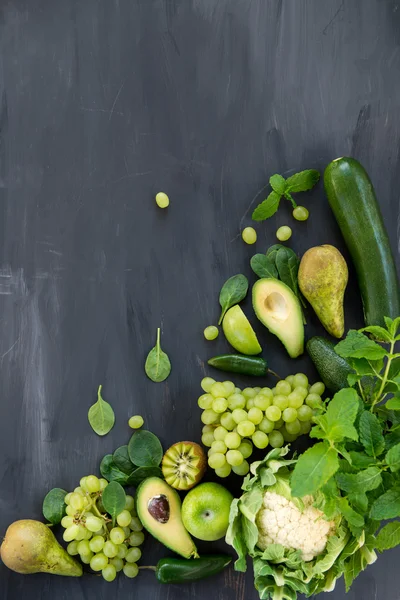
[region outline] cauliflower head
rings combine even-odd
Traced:
[[[289,549],[300,550],[304,561],[310,561],[324,552],[329,537],[335,530],[335,523],[327,520],[321,511],[312,506],[314,499],[310,496],[303,498],[304,509],[300,510],[294,502],[275,492],[266,491],[264,495],[262,506],[257,515],[256,520],[259,534],[257,546],[263,551],[271,544],[279,544]]]

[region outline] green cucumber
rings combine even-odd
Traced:
[[[395,318],[400,315],[400,295],[399,280],[388,237],[372,184],[365,170],[359,162],[352,158],[338,158],[328,165],[324,174],[324,183],[329,203],[340,228],[356,269],[362,300],[366,325],[384,325],[384,316]]]
[[[313,337],[306,343],[306,349],[318,372],[323,382],[328,390],[333,393],[338,392],[341,388],[349,387],[347,379],[348,375],[355,372],[348,362],[334,351],[335,344],[323,337]]]

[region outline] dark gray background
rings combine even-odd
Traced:
[[[199,439],[201,426],[196,402],[206,357],[229,349],[222,337],[215,343],[205,343],[201,330],[218,319],[218,293],[223,280],[237,272],[249,273],[248,258],[273,243],[277,225],[294,224],[293,247],[299,252],[319,243],[343,244],[321,186],[301,200],[312,212],[308,223],[294,223],[287,206],[269,221],[257,226],[259,238],[255,247],[246,246],[239,237],[240,228],[251,223],[251,210],[264,196],[264,187],[272,173],[324,167],[333,158],[347,153],[363,161],[374,183],[397,260],[398,255],[400,88],[400,3],[381,0],[1,0],[0,5],[0,242],[0,533],[17,518],[41,518],[42,497],[54,485],[72,489],[82,475],[97,471],[101,457],[129,439],[128,416],[143,413],[148,428],[159,434],[165,446],[180,439]],[[2,599],[112,600],[130,598],[244,600],[256,599],[251,569],[246,577],[229,570],[216,579],[185,587],[158,585],[148,571],[132,582],[121,577],[113,585],[89,574],[80,580],[16,575],[0,565],[0,595]],[[400,599],[399,552],[391,551],[357,580],[348,600]],[[273,367],[283,374],[304,370],[315,376],[307,357],[290,362],[281,345],[256,322],[248,302],[245,306]],[[171,357],[174,370],[166,383],[155,385],[144,376],[143,363],[161,323],[163,345]],[[100,439],[90,429],[86,416],[100,382],[116,413],[116,426],[106,438]],[[346,298],[347,326],[361,326],[361,307],[353,272]],[[152,564],[167,551],[149,538],[141,564]],[[172,198],[168,211],[158,210],[152,197],[162,189]],[[321,329],[309,313],[308,336]],[[329,598],[344,598],[342,585]]]

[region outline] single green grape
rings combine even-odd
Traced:
[[[322,400],[320,396],[318,394],[314,393],[309,393],[311,394],[308,394],[305,400],[306,405],[313,409],[320,407],[322,404]]]
[[[235,393],[235,385],[233,382],[229,381],[225,381],[221,384],[224,386],[225,390],[225,397],[227,397]]]
[[[258,429],[264,433],[268,434],[272,431],[273,431],[275,427],[275,423],[264,417],[260,424],[259,423]]]
[[[293,435],[297,435],[300,433],[301,427],[300,422],[297,418],[295,421],[291,422],[286,422],[285,426],[288,433]]]
[[[207,432],[209,433],[204,433],[201,438],[202,444],[207,447],[211,447],[212,444],[214,440],[214,434],[211,432]]]
[[[91,514],[90,514],[86,517],[86,521],[85,524],[87,529],[92,532],[95,533],[101,529],[103,525],[104,521],[104,520]]]
[[[204,336],[206,340],[210,341],[214,340],[218,337],[219,333],[219,331],[217,327],[212,325],[211,326],[207,326],[204,330]]]
[[[124,530],[120,527],[115,527],[109,532],[111,542],[113,542],[113,544],[118,545],[123,543],[125,539],[125,535]]]
[[[308,434],[310,432],[312,425],[311,421],[300,421],[300,427],[301,427],[300,431],[300,435]]]
[[[203,425],[202,429],[202,433],[214,432],[215,428],[213,425]]]
[[[81,553],[80,558],[80,560],[85,564],[90,564],[91,561],[94,555],[94,553],[90,551],[88,554],[82,555]]]
[[[217,426],[219,427],[216,427],[213,434],[215,441],[222,441],[224,440],[226,435],[228,432],[228,430],[222,426]]]
[[[246,405],[246,399],[242,394],[238,394],[234,393],[228,397],[228,401],[229,409],[232,411],[236,409],[243,409]]]
[[[93,556],[90,562],[90,567],[93,571],[98,572],[103,570],[108,564],[108,558],[102,553],[98,553]]]
[[[129,526],[131,530],[136,532],[141,531],[143,530],[143,526],[139,518],[137,517],[132,517],[131,521]]]
[[[225,412],[228,407],[228,401],[227,399],[223,397],[218,397],[220,398],[215,398],[212,404],[212,410],[217,413],[220,414]]]
[[[223,467],[215,469],[215,471],[216,475],[220,478],[225,478],[229,476],[231,472],[232,468],[231,467],[227,462]]]
[[[139,547],[133,547],[127,553],[125,558],[126,562],[131,563],[135,563],[141,559],[142,553]]]
[[[207,377],[203,378],[200,385],[204,392],[209,393],[211,389],[215,382],[216,383],[214,379],[210,377]]]
[[[71,516],[66,516],[62,518],[61,523],[62,527],[67,528],[73,525],[74,523],[74,518]]]
[[[224,385],[220,382],[215,382],[211,387],[210,393],[214,398],[225,397],[226,395],[226,390]]]
[[[67,505],[66,508],[66,515],[68,516],[72,516],[72,517],[76,514],[76,510],[70,505]]]
[[[282,416],[279,420],[274,423],[274,428],[276,429],[280,429],[284,424],[284,420],[283,422]]]
[[[70,542],[76,539],[78,534],[80,530],[78,524],[74,524],[63,531],[63,538],[65,542]]]
[[[107,540],[104,545],[103,550],[104,555],[109,558],[113,558],[117,556],[118,551],[117,547],[111,540]]]
[[[238,451],[240,451],[245,459],[251,456],[251,455],[253,451],[253,447],[252,443],[248,440],[243,440],[239,447],[238,446]]]
[[[78,543],[78,551],[81,556],[84,555],[88,555],[92,553],[89,542],[88,540],[83,540]]]
[[[211,394],[207,393],[202,395],[198,398],[198,406],[203,410],[210,409],[212,406],[214,399],[214,398]]]
[[[233,414],[229,412],[225,412],[227,413],[223,413],[220,417],[220,421],[221,425],[222,426],[227,430],[231,431],[232,430],[236,427],[236,423],[232,415]]]
[[[235,409],[232,413],[232,417],[235,423],[237,424],[241,422],[242,421],[247,420],[247,413],[245,410],[241,409]]]
[[[68,544],[67,549],[68,554],[72,556],[75,556],[79,554],[78,549],[78,542],[75,540]]]
[[[100,491],[104,491],[104,490],[108,485],[109,482],[105,479],[104,478],[100,478],[99,480],[100,484]]]
[[[285,381],[287,381],[291,387],[292,388],[293,388],[294,376],[295,375],[290,375],[285,378]]]
[[[129,545],[132,546],[140,546],[144,541],[144,535],[142,531],[137,531],[139,532],[132,532],[129,538]]]
[[[309,213],[308,209],[302,206],[298,206],[293,209],[292,216],[298,221],[305,221],[309,218]]]
[[[273,405],[269,407],[268,407],[265,413],[266,416],[269,421],[273,421],[274,422],[278,421],[281,417],[281,411],[277,406]]]
[[[124,561],[120,558],[116,557],[109,560],[111,566],[112,564],[115,568],[116,572],[118,572],[122,571],[124,565]]]
[[[160,192],[156,194],[155,199],[158,206],[163,209],[168,207],[170,203],[170,201],[168,195],[163,192]]]
[[[89,542],[89,546],[91,551],[95,553],[97,553],[101,552],[104,546],[105,541],[104,537],[100,535],[95,535]]]
[[[273,398],[273,394],[272,389],[268,387],[265,387],[261,389],[260,393],[261,393],[265,396],[272,400]]]
[[[271,389],[273,395],[276,395],[277,394],[276,387],[276,386]]]
[[[299,387],[303,387],[307,389],[308,389],[308,378],[305,374],[301,373],[297,373],[294,377],[293,385],[295,388]]]
[[[298,436],[297,435],[289,434],[287,431],[285,426],[284,426],[280,428],[279,431],[282,435],[285,441],[290,443],[296,440]]]
[[[316,394],[320,396],[325,392],[325,387],[324,383],[320,382],[316,382],[311,386],[309,390],[309,394]]]
[[[313,415],[313,413],[312,408],[307,405],[303,405],[298,409],[297,414],[297,416],[300,422],[301,421],[310,421]]]
[[[75,492],[71,494],[70,501],[70,505],[75,511],[79,511],[83,510],[84,506],[84,498],[78,493]]]
[[[217,469],[221,468],[225,465],[226,461],[225,454],[217,452],[208,457],[208,465],[213,469]]]
[[[256,428],[255,424],[249,420],[245,420],[240,422],[237,427],[237,432],[239,436],[246,437],[250,437],[254,432]]]
[[[254,228],[252,227],[247,227],[243,229],[242,234],[242,238],[245,243],[251,245],[255,243],[257,239],[257,234]]]
[[[88,491],[88,492],[92,493],[99,492],[100,490],[100,483],[98,478],[94,475],[90,475],[86,477],[86,479],[85,484]]]
[[[86,483],[87,477],[85,476],[80,479],[79,487],[85,492],[89,491],[86,486]]]
[[[126,539],[130,536],[131,532],[130,528],[129,526],[125,526],[121,528],[124,530],[125,538]]]
[[[138,415],[131,416],[128,422],[129,427],[133,429],[138,429],[142,427],[144,423],[144,420],[142,416]]]
[[[292,392],[287,396],[289,403],[289,407],[292,408],[297,409],[301,406],[303,405],[303,401],[304,401],[302,393],[298,393],[298,389],[296,389],[296,390]]]
[[[64,499],[65,504],[68,505],[70,504],[70,499],[72,495],[72,492],[68,492],[70,493],[67,493]]]
[[[292,390],[291,384],[286,380],[281,380],[277,382],[276,386],[277,394],[286,396],[290,394]]]
[[[283,446],[284,444],[284,439],[282,434],[280,431],[274,430],[269,435],[269,444],[274,448],[279,448]]]
[[[250,421],[256,425],[257,425],[262,421],[264,414],[263,416],[263,411],[256,407],[252,407],[248,412],[248,421]]]
[[[284,410],[282,416],[283,420],[285,423],[289,423],[293,422],[297,419],[298,413],[296,409],[289,407]]]
[[[288,407],[289,405],[289,396],[280,394],[278,394],[274,396],[273,401],[273,405],[276,406],[282,411]]]
[[[211,447],[212,448],[214,452],[218,452],[224,454],[226,453],[227,449],[227,447],[224,441],[222,440],[218,440],[220,441],[214,441]],[[230,435],[228,433],[228,431],[226,435]]]
[[[254,388],[246,387],[248,388],[243,389],[242,393],[246,400],[252,398],[254,398],[257,394],[257,393]]]
[[[255,406],[255,402],[254,398],[249,398],[246,403],[246,409],[248,410],[254,407]]]
[[[225,437],[224,441],[226,445],[227,448],[231,449],[235,449],[239,447],[241,442],[241,438],[239,434],[236,432],[229,432]]]
[[[252,435],[252,439],[254,446],[260,449],[264,449],[268,446],[269,440],[268,435],[259,430]]]
[[[229,465],[234,466],[238,466],[242,464],[244,460],[244,458],[241,452],[237,450],[233,449],[234,450],[229,450],[226,455],[226,460]]]
[[[138,575],[139,569],[136,563],[128,563],[123,567],[123,571],[126,577],[130,578],[134,578]]]
[[[132,517],[129,511],[130,510],[125,509],[122,511],[117,516],[117,522],[120,527],[127,527],[130,525]]]
[[[118,549],[117,558],[124,559],[128,551],[128,548],[126,544],[121,544],[117,547]]]
[[[220,415],[211,409],[207,409],[205,410],[204,410],[201,416],[201,421],[205,424],[211,424],[217,422]]]
[[[232,466],[232,471],[236,474],[240,476],[245,476],[249,472],[250,468],[248,461],[244,460],[241,464],[242,465]]]
[[[255,407],[261,409],[259,410],[265,411],[272,403],[271,399],[267,396],[260,392],[254,399],[254,405]]]
[[[85,493],[83,489],[79,486],[75,488],[73,493],[78,494],[83,497],[85,496]]]
[[[102,571],[102,577],[103,577],[105,581],[110,582],[114,581],[116,577],[117,572],[115,566],[111,564],[108,564]]]
[[[292,235],[292,229],[288,226],[280,226],[276,232],[276,236],[279,241],[285,241],[289,240]]]

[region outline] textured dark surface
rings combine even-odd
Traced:
[[[41,518],[41,499],[50,487],[74,488],[82,475],[97,471],[101,456],[128,440],[127,418],[141,412],[149,428],[159,434],[165,446],[180,439],[200,439],[200,420],[196,401],[205,358],[228,348],[222,337],[215,343],[204,342],[201,330],[218,318],[218,293],[222,282],[235,272],[249,272],[248,261],[255,249],[244,245],[238,235],[241,227],[250,223],[251,207],[261,200],[269,174],[323,166],[338,155],[351,154],[362,161],[374,182],[397,260],[400,169],[399,144],[400,122],[400,5],[388,0],[1,0],[0,33],[0,334],[1,397],[0,402],[0,532],[19,517]],[[157,585],[150,571],[131,581],[121,577],[111,585],[92,575],[76,581],[47,576],[18,576],[0,565],[0,597],[5,600],[27,599],[122,600],[127,598],[245,600],[256,599],[251,570],[246,577],[230,571],[211,581],[183,587]],[[399,551],[391,551],[363,574],[348,595],[348,600],[393,600],[400,597]],[[294,225],[293,246],[300,253],[311,245],[327,242],[343,246],[321,186],[302,200],[312,210],[309,222]],[[169,353],[174,369],[166,384],[153,384],[144,376],[143,363],[161,323],[164,349]],[[104,396],[116,408],[116,427],[102,440],[90,430],[86,415],[100,382],[104,384]],[[304,370],[314,375],[307,358],[291,362],[277,341],[257,324],[248,303],[246,307],[274,368],[283,374]],[[293,222],[287,208],[258,228],[257,252],[273,242],[277,225]],[[360,326],[363,320],[353,272],[346,297],[347,325]],[[152,564],[167,552],[156,542],[146,541],[143,564]],[[161,189],[169,193],[172,203],[167,212],[157,208],[152,197]],[[311,314],[307,335],[322,331]],[[335,600],[345,597],[342,585],[328,597]]]

